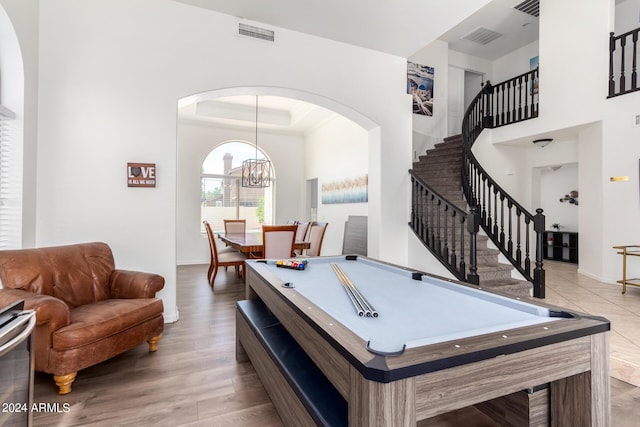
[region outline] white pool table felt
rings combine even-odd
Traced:
[[[358,261],[349,261],[342,257],[311,258],[304,271],[276,267],[275,262],[269,261],[266,267],[283,282],[271,284],[278,287],[285,283],[292,283],[295,288],[284,290],[291,293],[298,292],[364,340],[369,342],[372,349],[383,352],[400,351],[404,345],[408,348],[449,341],[554,321],[546,308],[474,289],[424,275],[422,280],[413,280],[409,271],[359,257]],[[380,314],[377,318],[360,317],[329,263],[337,263],[361,293]]]

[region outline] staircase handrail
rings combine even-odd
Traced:
[[[537,102],[537,88],[534,84],[538,75],[538,68],[493,86],[489,81],[472,101],[465,113],[462,124],[463,152],[462,179],[464,193],[469,205],[476,208],[480,216],[480,223],[483,229],[500,251],[525,278],[533,283],[535,297],[544,298],[545,294],[544,271],[542,267],[543,249],[543,234],[545,226],[545,219],[541,209],[537,209],[535,215],[531,214],[494,180],[479,163],[473,154],[471,148],[483,129],[502,126],[537,117],[538,113]],[[535,232],[535,269],[531,272],[530,247],[530,239]],[[495,87],[502,93],[502,99],[494,97]],[[516,250],[514,251],[512,236],[516,233]],[[525,92],[524,111],[522,107],[522,98],[523,88]],[[524,241],[525,247],[524,261],[521,245]],[[518,229],[512,229],[514,218]],[[504,214],[506,200],[508,215]],[[505,236],[505,218],[508,222]],[[519,101],[516,109],[516,93]],[[532,224],[534,233],[529,233]],[[491,198],[493,192],[493,206]],[[505,89],[507,90],[505,102]],[[524,237],[522,231],[524,225]]]
[[[478,285],[480,280],[477,271],[477,237],[480,222],[479,215],[475,207],[467,212],[451,203],[411,170],[409,170],[412,184],[412,204],[411,219],[409,225],[416,235],[436,258],[459,280]],[[469,237],[469,262],[468,271],[465,260],[465,230]],[[456,240],[455,234],[457,225],[461,226],[459,231],[460,241]],[[424,219],[424,215],[431,215],[431,219]],[[459,254],[456,250],[456,243],[459,243]],[[448,222],[450,218],[452,222],[450,228]],[[444,236],[441,236],[441,228],[444,232]],[[447,238],[450,231],[451,239]],[[451,249],[448,245],[451,240]],[[460,224],[455,224],[456,219]]]

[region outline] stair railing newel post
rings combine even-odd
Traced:
[[[477,235],[479,231],[481,218],[476,206],[472,206],[467,216],[467,231],[470,235],[469,256],[469,272],[467,275],[466,281],[479,286],[479,277],[477,273]]]
[[[542,209],[538,208],[534,217],[534,231],[536,234],[536,258],[533,279],[533,296],[537,298],[545,298],[545,271],[543,268],[543,236],[545,228],[545,217]]]

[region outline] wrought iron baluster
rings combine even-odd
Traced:
[[[481,200],[481,205],[482,209],[481,218],[482,222],[485,223],[486,217],[486,185],[485,187],[486,178],[483,174],[481,177],[482,181],[481,182],[482,189]]]
[[[500,124],[501,126],[505,124],[505,96],[504,83],[500,85],[500,88],[502,92],[502,96],[501,111],[500,115],[501,117]]]
[[[525,259],[524,268],[527,274],[530,275],[531,270],[530,251],[530,221],[529,217],[525,217],[525,224],[526,238],[525,243],[526,247],[525,252]]]
[[[516,255],[515,259],[518,264],[521,265],[522,258],[521,255],[522,255],[521,248],[521,212],[519,208],[516,208]]]
[[[456,225],[457,227],[456,221],[457,213],[455,210],[452,213],[451,228],[451,247],[450,266],[451,264],[456,270],[457,268],[456,244]]]
[[[637,81],[637,72],[636,70],[638,49],[637,51],[638,31],[640,30],[636,30],[633,34],[632,38],[633,42],[632,59],[632,63],[631,86],[631,90],[638,90]]]
[[[460,223],[460,257],[459,272],[462,277],[466,279],[466,272],[465,251],[465,237],[466,235],[465,230],[465,226],[466,216],[461,215],[459,219]]]
[[[513,257],[513,242],[512,238],[513,230],[513,223],[512,218],[513,214],[512,210],[513,206],[513,204],[510,199],[507,204],[508,210],[509,211],[508,218],[508,232],[507,251],[509,255]]]
[[[614,66],[614,55],[616,47],[616,39],[614,36],[614,32],[610,32],[610,39],[609,46],[610,50],[609,55],[609,98],[615,94],[615,89]]]
[[[623,94],[626,90],[625,71],[625,52],[626,40],[626,36],[624,36],[620,39],[621,45],[621,59],[620,70],[621,72],[619,81],[620,85],[619,92]]]
[[[448,228],[449,207],[446,203],[444,206],[444,234],[443,239],[444,237],[443,258],[447,261],[445,262],[449,263],[449,251]]]
[[[493,233],[496,238],[499,238],[498,219],[498,218],[497,195],[498,191],[496,187],[494,185],[494,189],[493,191],[494,195],[494,199],[493,203],[494,207],[494,216]]]
[[[434,246],[435,251],[438,255],[442,256],[441,237],[441,200],[438,198],[436,202],[436,219],[437,223],[435,224],[436,234],[436,240]]]

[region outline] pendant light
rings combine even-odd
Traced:
[[[242,172],[241,187],[257,188],[262,188],[269,187],[271,179],[270,176],[271,168],[270,161],[265,159],[258,159],[258,97],[256,94],[255,111],[255,158],[244,160],[242,164]]]

